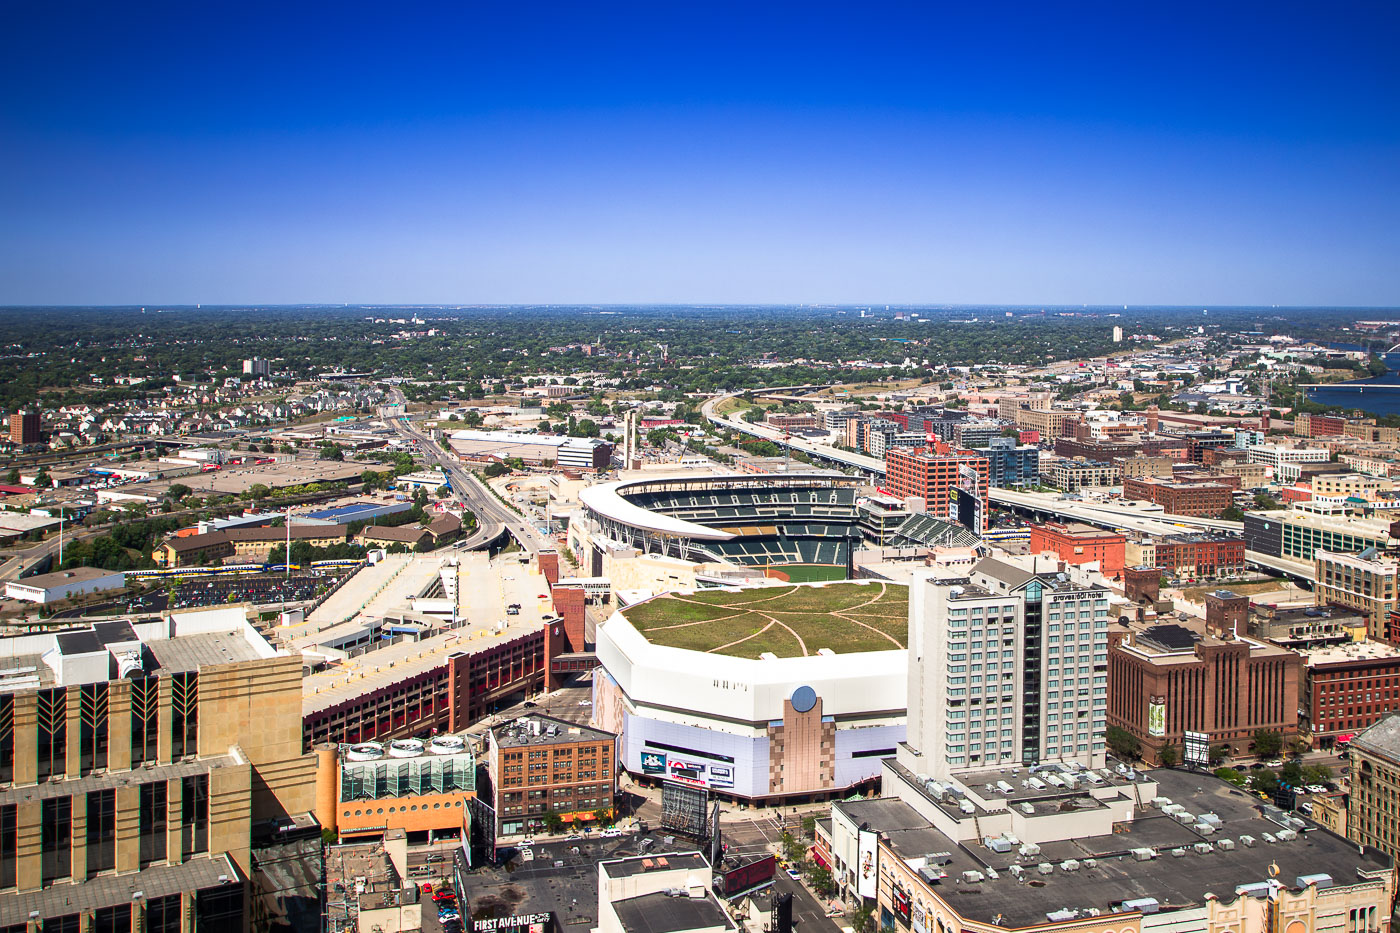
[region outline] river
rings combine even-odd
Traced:
[[[1365,412],[1374,415],[1387,415],[1400,414],[1400,353],[1380,355],[1381,361],[1387,366],[1388,372],[1380,376],[1368,379],[1311,388],[1307,389],[1307,399],[1320,404]]]

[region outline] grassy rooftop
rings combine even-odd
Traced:
[[[908,586],[898,584],[872,582],[768,587],[737,592],[708,591],[695,594],[668,594],[623,610],[624,617],[654,644],[743,658],[756,658],[768,651],[780,657],[811,656],[824,647],[838,654],[901,649],[907,646]]]

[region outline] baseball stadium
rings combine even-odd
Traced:
[[[892,755],[905,734],[908,586],[881,581],[798,584],[769,583],[751,588],[668,593],[622,608],[597,627],[596,648],[600,666],[594,674],[594,725],[622,734],[619,763],[640,781],[680,778],[707,785],[711,794],[742,801],[772,803],[828,799],[873,786],[883,758]]]
[[[678,477],[608,482],[589,487],[580,494],[584,519],[596,538],[647,553],[689,561],[722,563],[762,569],[766,576],[793,582],[844,580],[851,576],[853,555],[861,540],[857,495],[861,479],[837,474],[808,473]]]

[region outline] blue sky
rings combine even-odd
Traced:
[[[455,4],[6,4],[0,15],[0,303],[595,302],[876,302],[1400,305],[1400,5],[1392,3],[1152,4]]]

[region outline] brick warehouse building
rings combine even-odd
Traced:
[[[546,813],[558,814],[565,822],[587,822],[611,816],[615,803],[614,757],[616,734],[541,715],[533,715],[514,720],[489,732],[488,761],[500,836],[516,835],[543,828]]]
[[[1209,518],[1218,518],[1232,504],[1233,490],[1228,486],[1219,482],[1182,483],[1143,477],[1123,480],[1123,495],[1124,499],[1147,501],[1160,505],[1169,514]]]
[[[1246,542],[1242,536],[1227,534],[1200,533],[1187,533],[1159,537],[1150,535],[1127,543],[1127,560],[1129,564],[1154,567],[1177,574],[1189,574],[1205,576],[1231,575],[1243,572],[1245,565]]]
[[[924,498],[928,513],[938,517],[946,516],[950,489],[959,483],[961,465],[977,470],[984,501],[989,480],[989,462],[986,456],[966,450],[956,450],[941,442],[933,449],[893,448],[887,451],[885,456],[886,472],[885,490],[891,495],[902,498],[911,496]]]
[[[1150,763],[1160,763],[1162,748],[1172,746],[1179,762],[1186,731],[1206,732],[1212,745],[1229,744],[1232,754],[1247,754],[1254,731],[1262,728],[1279,732],[1286,740],[1298,733],[1298,705],[1302,675],[1299,655],[1278,646],[1225,632],[1208,631],[1205,625],[1184,623],[1130,623],[1129,630],[1109,632],[1107,725],[1127,731],[1141,743],[1141,756]]]
[[[1046,523],[1030,526],[1030,554],[1053,552],[1060,559],[1075,565],[1098,562],[1103,575],[1115,578],[1120,575],[1125,565],[1125,537],[1119,533],[1079,523]]]
[[[1382,643],[1381,642],[1347,643],[1304,651],[1305,687],[1302,697],[1305,726],[1310,730],[1313,744],[1328,748],[1337,740],[1369,727],[1391,712],[1400,712],[1400,650]]]

